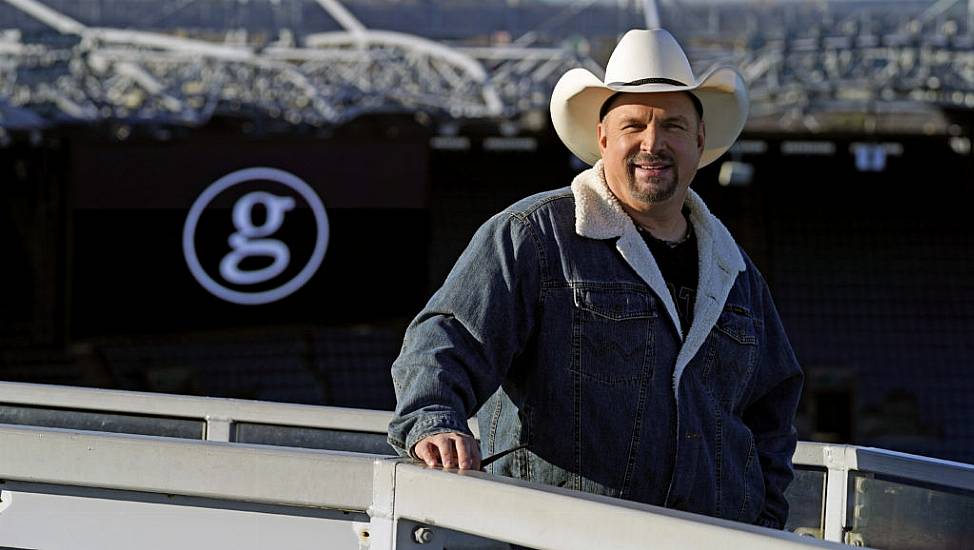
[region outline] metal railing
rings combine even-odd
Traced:
[[[108,415],[133,415],[163,419],[179,419],[197,421],[200,427],[200,438],[212,441],[232,441],[232,424],[248,423],[341,430],[370,433],[386,433],[390,416],[389,412],[346,408],[177,395],[9,382],[0,382],[0,415],[6,410],[6,416],[0,416],[0,422],[10,423],[13,415],[10,411],[19,406],[22,411],[34,410],[91,411]],[[26,421],[31,415],[23,415]]]
[[[824,539],[860,546],[876,544],[885,548],[966,548],[974,536],[974,465],[867,447],[800,442],[793,461],[801,476],[802,472],[822,472],[822,507],[820,528]],[[916,540],[907,540],[906,532],[917,532]],[[892,505],[882,505],[883,500],[899,501]],[[946,506],[936,505],[946,502]]]
[[[71,532],[71,548],[122,548],[131,546],[133,520],[150,517],[157,531],[190,533],[182,539],[165,538],[162,546],[142,532],[139,548],[163,548],[175,543],[182,548],[260,548],[288,530],[279,523],[282,516],[303,517],[318,524],[296,547],[324,547],[388,549],[425,548],[505,548],[511,543],[537,548],[581,549],[600,548],[640,548],[652,541],[655,548],[752,549],[834,547],[828,543],[768,529],[491,476],[481,472],[461,473],[429,469],[398,459],[365,454],[274,447],[22,426],[0,426],[0,475],[6,507],[0,510],[0,546],[58,548],[59,529]],[[262,531],[265,541],[251,541],[223,532],[221,539],[200,540],[197,524],[204,511],[219,514],[206,521],[240,523],[232,514],[249,514],[250,529]],[[99,514],[88,509],[109,501],[114,506]],[[39,529],[38,516],[55,531]]]
[[[656,525],[653,541],[666,541],[658,535],[661,524],[699,536],[701,548],[710,540],[771,536],[764,530],[688,514],[514,481],[477,472],[458,474],[428,470],[393,458],[384,438],[390,412],[0,382],[0,424],[9,424],[0,429],[0,476],[7,488],[25,483],[62,486],[233,501],[237,510],[260,505],[299,509],[354,511],[360,539],[371,533],[371,547],[387,548],[377,541],[393,535],[384,521],[413,522],[414,531],[433,518],[439,528],[535,547],[570,548],[577,540],[598,548],[609,544],[576,532],[581,524],[600,537],[616,532],[610,547],[623,547],[648,533],[642,525]],[[929,511],[901,509],[889,517],[919,533],[936,531],[931,541],[961,541],[974,524],[974,466],[872,448],[800,442],[794,458],[798,476],[789,496],[794,520],[788,527],[802,534],[855,545],[871,544],[885,519],[876,515],[890,506],[882,499],[898,493],[940,504]],[[161,437],[144,427],[186,421],[198,427],[175,437]],[[628,529],[614,519],[649,513]],[[605,525],[615,525],[620,531],[603,530]],[[546,538],[533,537],[534,532],[547,533]],[[549,507],[562,515],[549,515]]]
[[[164,494],[283,506],[365,511],[372,501],[372,455],[334,451],[325,452],[301,449],[221,444],[172,438],[115,434],[57,429],[0,425],[0,474],[7,487],[23,487],[33,484],[56,485]]]

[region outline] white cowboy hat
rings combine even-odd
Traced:
[[[736,69],[729,67],[715,67],[698,79],[694,78],[690,64],[683,50],[670,33],[662,29],[649,30],[630,30],[622,38],[611,55],[607,65],[604,82],[587,70],[579,68],[568,70],[557,83],[552,94],[550,108],[553,125],[559,137],[578,158],[591,165],[601,157],[596,132],[600,110],[607,99],[618,92],[650,93],[682,91],[691,92],[702,104],[706,134],[704,148],[698,167],[707,165],[729,149],[742,130],[748,114],[748,100],[745,82]]]

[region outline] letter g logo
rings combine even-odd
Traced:
[[[270,239],[258,239],[274,234],[283,224],[285,212],[294,208],[295,200],[289,197],[278,197],[266,192],[251,192],[237,201],[233,209],[233,222],[238,231],[232,234],[228,240],[233,251],[225,256],[220,264],[220,275],[229,282],[242,285],[254,284],[267,281],[281,274],[287,266],[290,258],[290,251],[286,244],[278,240]],[[272,258],[272,264],[264,268],[250,271],[241,270],[239,266],[242,260],[254,256],[268,256]],[[253,210],[256,203],[262,204],[267,211],[265,223],[259,227],[253,225]]]
[[[310,186],[292,174],[274,168],[249,168],[226,175],[209,186],[194,202],[186,219],[183,234],[183,248],[188,267],[196,280],[209,292],[226,301],[247,305],[265,304],[282,299],[302,287],[318,269],[324,256],[329,236],[328,218],[321,200]],[[264,191],[251,191],[239,197],[233,205],[231,217],[234,230],[226,240],[230,249],[219,262],[219,275],[227,284],[220,284],[207,272],[197,253],[197,230],[201,217],[209,204],[235,186],[243,184],[249,189],[259,182],[281,189],[280,195]],[[288,220],[288,214],[294,212],[298,197],[305,202],[313,215],[316,234],[309,258],[303,268],[288,280],[272,288],[246,289],[273,281],[287,271],[292,259],[291,248],[277,236]],[[265,263],[268,258],[270,263],[261,267],[253,267],[253,263]],[[263,211],[263,219],[257,214]],[[244,266],[250,260],[251,267]]]

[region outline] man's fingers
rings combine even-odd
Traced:
[[[415,444],[414,453],[430,467],[435,467],[440,465],[440,456],[438,448],[431,440],[433,438],[426,438]]]
[[[415,445],[413,453],[430,467],[442,466],[447,469],[457,468],[462,469],[480,469],[481,456],[478,442],[471,436],[460,433],[441,433],[424,438]]]
[[[479,446],[474,438],[467,436],[458,434],[455,440],[458,453],[458,463],[460,469],[465,469],[480,470],[480,458]]]
[[[439,453],[443,468],[448,469],[456,468],[458,462],[454,439],[447,434],[443,434],[443,437],[436,437],[434,442],[439,451]]]

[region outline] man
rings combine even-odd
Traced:
[[[518,448],[487,468],[493,473],[782,529],[789,510],[783,494],[792,477],[791,457],[797,442],[792,424],[803,378],[763,279],[726,230],[689,186],[698,168],[718,158],[737,138],[747,116],[744,82],[735,70],[721,67],[695,80],[683,50],[666,30],[627,32],[610,58],[604,83],[583,69],[568,71],[557,84],[551,99],[552,121],[559,136],[575,155],[594,166],[578,175],[570,187],[526,198],[491,218],[479,229],[443,285],[408,328],[401,354],[391,369],[399,402],[388,439],[401,453],[444,468],[480,468],[481,450],[467,428],[467,418],[477,413],[484,455]]]

